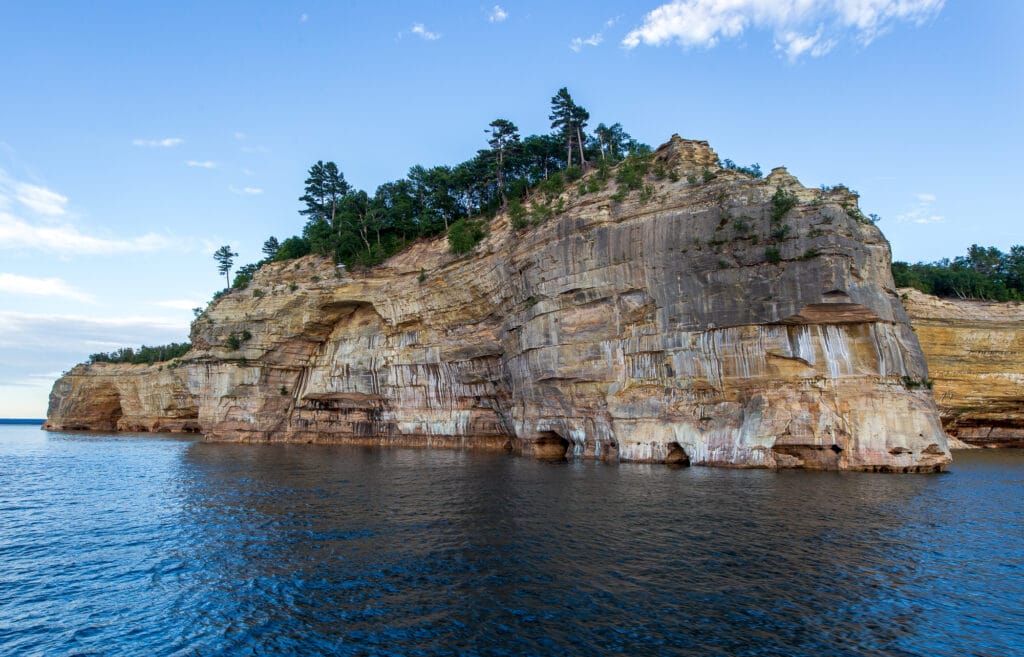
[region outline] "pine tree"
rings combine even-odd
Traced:
[[[334,162],[327,162],[319,161],[310,168],[308,177],[305,182],[305,194],[298,199],[305,203],[306,207],[300,210],[300,214],[307,215],[311,224],[320,221],[327,223],[333,233],[336,228],[336,215],[338,207],[343,197],[348,194],[351,188]]]
[[[276,256],[280,249],[280,245],[276,237],[270,236],[264,243],[262,247],[262,252],[266,257],[267,260],[272,260]]]
[[[491,148],[491,153],[495,166],[497,186],[502,199],[502,204],[507,205],[508,201],[506,195],[506,174],[507,161],[514,150],[518,149],[519,143],[519,135],[518,128],[510,121],[503,119],[496,119],[489,124],[491,138],[487,141]]]
[[[230,288],[230,272],[234,258],[239,255],[232,251],[229,245],[224,245],[214,252],[213,257],[218,264],[218,272],[224,274],[226,279],[226,286]]]

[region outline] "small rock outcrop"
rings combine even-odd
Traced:
[[[1024,447],[1024,304],[938,298],[910,288],[898,290],[924,351],[944,427],[951,435],[968,444],[987,447]]]
[[[615,183],[573,185],[556,198],[534,200],[551,218],[518,231],[503,214],[490,223],[490,233],[469,256],[452,256],[443,238],[419,243],[366,273],[349,273],[316,256],[263,266],[247,288],[225,294],[192,324],[192,352],[168,365],[129,368],[99,364],[78,366],[55,384],[46,428],[189,430],[197,426],[209,440],[328,442],[508,449],[546,459],[572,457],[729,466],[908,471],[938,471],[951,459],[930,389],[909,384],[929,377],[917,338],[893,289],[888,242],[860,213],[856,196],[843,188],[825,191],[805,188],[781,167],[762,180],[717,166],[718,156],[703,142],[674,139],[657,150],[641,189],[616,194]]]

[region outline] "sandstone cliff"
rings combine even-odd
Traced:
[[[79,366],[55,384],[46,428],[199,429],[211,440],[344,442],[509,449],[542,457],[579,456],[611,460],[689,462],[708,465],[913,471],[941,469],[950,456],[930,389],[905,384],[928,379],[926,363],[891,282],[889,245],[875,226],[863,220],[849,191],[806,189],[782,168],[761,179],[722,169],[707,143],[674,139],[659,149],[645,187],[616,202],[613,182],[600,192],[582,194],[573,186],[551,204],[560,211],[541,225],[515,232],[504,215],[491,222],[489,236],[467,257],[452,256],[444,239],[420,243],[367,273],[350,274],[317,257],[263,266],[247,289],[227,293],[192,324],[192,351],[175,364],[149,367]],[[779,187],[795,195],[796,205],[780,218],[772,215],[772,196]],[[247,331],[252,337],[233,350],[231,344]]]
[[[969,444],[984,446],[1024,446],[1024,304],[937,298],[906,287],[899,291],[925,354],[944,427],[950,434]]]

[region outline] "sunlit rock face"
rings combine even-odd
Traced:
[[[489,235],[468,257],[451,256],[444,240],[423,241],[367,273],[349,273],[317,257],[264,266],[247,289],[225,294],[192,325],[193,349],[172,372],[190,391],[201,430],[212,440],[332,442],[507,449],[549,459],[571,457],[729,466],[931,471],[949,463],[949,451],[930,389],[912,384],[929,378],[924,357],[892,286],[889,245],[875,226],[863,220],[849,191],[806,189],[782,168],[761,180],[721,168],[707,143],[674,138],[658,150],[644,187],[616,201],[614,179],[601,191],[581,194],[575,183],[549,205],[563,210],[541,225],[514,232],[504,215],[491,222]],[[91,403],[69,379],[100,375],[106,367],[80,368],[54,386],[48,427],[83,426]],[[125,374],[124,388],[168,385],[150,370]],[[779,187],[796,196],[796,206],[773,219],[771,198]],[[245,330],[253,336],[233,350],[228,341]]]
[[[898,290],[923,348],[934,384],[934,392],[944,426],[950,434],[969,444],[984,446],[1007,446],[1024,447],[1024,304],[937,298],[909,288]]]

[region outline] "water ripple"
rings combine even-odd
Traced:
[[[303,446],[212,445],[165,437],[46,434],[27,427],[3,427],[0,438],[0,654],[103,655],[618,655],[1014,655],[1024,643],[1024,535],[1024,453],[964,453],[948,476],[919,476],[714,470],[574,463],[557,465],[489,454]]]

